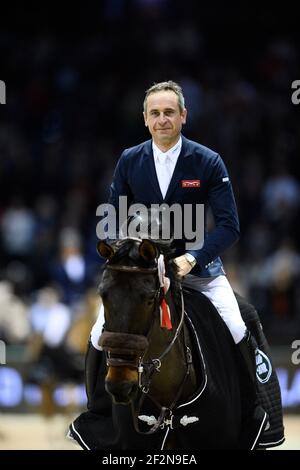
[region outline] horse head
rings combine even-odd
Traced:
[[[164,293],[164,289],[160,282],[158,261],[162,251],[166,252],[166,246],[147,239],[142,240],[132,239],[125,239],[110,244],[102,241],[98,244],[98,253],[107,260],[99,290],[104,305],[105,315],[105,330],[99,340],[100,346],[106,351],[108,370],[106,377],[106,389],[112,396],[113,402],[127,404],[135,397],[138,388],[142,386],[142,375],[145,358],[151,354],[159,355],[164,344],[171,341],[175,330],[160,332],[160,307]],[[175,270],[174,263],[170,262]]]

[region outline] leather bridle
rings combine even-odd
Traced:
[[[158,358],[152,359],[148,362],[144,362],[143,359],[147,348],[142,351],[135,350],[135,355],[134,359],[128,359],[128,354],[131,351],[126,350],[127,358],[117,357],[115,352],[112,358],[108,340],[103,347],[107,354],[107,367],[129,366],[137,369],[138,373],[138,385],[142,393],[136,409],[135,409],[132,401],[132,408],[133,420],[136,432],[140,434],[152,434],[165,424],[171,421],[166,419],[172,417],[172,411],[176,405],[182,393],[186,380],[190,373],[192,362],[191,349],[187,346],[184,337],[184,342],[187,366],[186,373],[173,402],[167,407],[161,406],[149,393],[148,398],[161,410],[159,418],[149,431],[145,432],[140,431],[138,423],[138,417],[146,395],[149,391],[154,372],[160,372],[161,362],[173,347],[183,326],[185,312],[183,294],[180,287],[181,301],[181,313],[180,320],[173,337],[171,341],[163,351]],[[158,267],[146,268],[135,266],[128,266],[106,263],[106,269],[123,272],[150,274],[158,273]],[[153,311],[156,311],[159,305],[159,301],[164,293],[161,286],[159,286],[154,296],[156,304]],[[155,318],[147,336],[147,344],[149,344],[152,335]],[[142,335],[126,334],[127,337],[133,340],[141,337]],[[119,333],[107,332],[112,335],[115,339]],[[121,348],[118,352],[122,355]]]

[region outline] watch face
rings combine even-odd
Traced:
[[[188,253],[186,255],[187,262],[188,261],[192,267],[194,267],[196,263],[196,261],[193,256]]]

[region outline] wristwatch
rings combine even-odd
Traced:
[[[194,267],[197,263],[196,259],[195,258],[192,254],[188,253],[185,253],[185,256],[188,262],[191,266],[193,269]]]

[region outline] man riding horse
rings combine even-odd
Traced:
[[[203,247],[196,249],[186,249],[186,242],[185,238],[173,240],[176,250],[175,262],[184,287],[200,292],[208,298],[226,324],[239,351],[240,358],[243,363],[247,378],[247,391],[252,410],[252,416],[256,426],[262,433],[268,421],[268,415],[257,399],[255,351],[250,333],[241,315],[236,297],[229,283],[219,256],[239,239],[239,224],[236,205],[228,172],[219,154],[200,144],[187,139],[181,134],[182,126],[186,122],[187,112],[181,87],[172,81],[155,84],[146,91],[143,114],[145,125],[149,129],[152,139],[124,151],[117,164],[111,186],[109,202],[118,210],[120,196],[126,196],[128,204],[141,203],[148,207],[154,204],[181,205],[190,204],[195,209],[196,204],[204,204],[206,221],[206,212],[209,206],[214,217],[215,227],[210,233],[205,232]],[[89,409],[93,410],[93,396],[95,388],[97,372],[103,354],[98,343],[104,326],[104,307],[102,306],[97,320],[91,332],[91,339],[86,358],[86,385]]]

